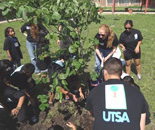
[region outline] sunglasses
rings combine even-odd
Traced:
[[[104,34],[98,34],[103,37],[106,35]]]
[[[126,31],[128,29],[130,30],[131,28],[132,27],[128,28],[125,27]]]

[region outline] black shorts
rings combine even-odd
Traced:
[[[140,49],[139,53],[135,53],[134,51],[125,50],[124,53],[124,58],[125,60],[136,59],[140,59],[141,57],[141,51]]]

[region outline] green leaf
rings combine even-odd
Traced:
[[[99,77],[96,71],[92,71],[91,73],[90,71],[90,76],[93,81],[97,81],[95,80]]]
[[[74,38],[75,38],[77,34],[75,33],[77,32],[70,32],[70,35]]]
[[[69,75],[69,76],[74,75],[76,75],[76,71],[74,70],[72,70]]]
[[[67,78],[65,74],[63,73],[62,73],[58,75],[59,79],[66,79]]]
[[[54,92],[55,89],[57,87],[53,85],[50,85],[51,89],[51,92]]]
[[[59,79],[55,78],[53,80],[53,85],[56,86],[58,85],[58,80]]]
[[[0,10],[4,10],[5,8],[5,7],[4,3],[0,3]]]
[[[66,70],[66,76],[67,78],[70,72],[70,67],[67,67]]]
[[[70,45],[69,48],[69,52],[71,53],[75,53],[77,50],[75,46],[74,45]]]
[[[72,66],[76,66],[74,67],[78,70],[79,69],[81,65],[78,61],[74,59],[72,63]]]
[[[40,99],[41,103],[47,103],[47,99],[41,99],[41,101]]]
[[[61,89],[62,88],[58,86],[57,88],[56,86],[56,93],[59,93]]]
[[[40,80],[38,79],[35,80],[36,85],[38,85],[40,82]]]
[[[70,91],[67,86],[62,86],[68,91]]]
[[[73,0],[74,4],[76,4],[77,7],[78,5],[78,4],[77,0]]]
[[[83,64],[84,63],[84,59],[79,59],[79,63]]]
[[[47,78],[42,78],[42,81],[44,84],[47,83]]]
[[[36,24],[38,23],[38,21],[37,17],[34,17],[33,23]]]
[[[68,85],[67,81],[65,80],[63,80],[61,81],[64,86]]]
[[[3,12],[2,10],[2,14],[3,16],[7,15],[10,10],[8,7],[7,10],[6,8]]]
[[[60,90],[59,95],[59,101],[62,102],[63,96],[62,92]]]
[[[49,16],[45,15],[43,18],[43,19],[45,23],[45,24],[49,24]]]
[[[53,16],[52,14],[52,19],[60,20],[61,19],[61,15],[57,12],[54,12]]]
[[[55,78],[57,74],[57,72],[55,72],[52,76],[52,78]]]
[[[42,11],[44,14],[48,14],[48,12],[49,12],[47,8],[43,7],[42,10]]]
[[[45,108],[45,104],[40,104],[39,106],[40,110],[44,111],[46,107]]]

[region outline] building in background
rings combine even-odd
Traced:
[[[145,7],[146,0],[115,0],[115,6],[140,6],[144,5]],[[113,6],[113,0],[94,0],[95,3],[96,1],[99,5],[104,7]],[[152,8],[155,8],[155,0],[148,0],[148,6]]]

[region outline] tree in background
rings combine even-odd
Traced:
[[[93,22],[97,22],[96,23],[100,22],[98,13],[98,9],[95,5],[91,0],[19,0],[6,0],[0,4],[0,9],[2,10],[2,14],[8,18],[12,18],[12,11],[15,11],[16,15],[16,18],[22,18],[26,22],[32,22],[37,23],[38,20],[42,22],[46,26],[50,32],[45,38],[52,39],[57,39],[58,37],[63,40],[69,39],[71,45],[67,48],[62,49],[54,53],[53,57],[58,57],[63,54],[69,57],[72,55],[72,58],[68,58],[65,62],[65,71],[60,73],[56,72],[52,75],[53,82],[50,86],[52,92],[55,88],[57,95],[56,97],[61,101],[62,99],[62,94],[60,91],[60,86],[65,86],[63,87],[67,89],[68,84],[66,80],[68,76],[74,75],[78,74],[79,75],[83,74],[86,68],[86,64],[89,60],[90,55],[94,52],[93,45],[99,43],[93,39],[89,40],[90,43],[94,43],[86,47],[85,42],[89,32],[88,26]],[[43,103],[40,105],[40,109],[43,110],[48,106],[47,99],[48,101],[48,96],[44,95],[39,95],[40,101]],[[49,53],[44,53],[38,57],[41,59],[49,55]],[[42,81],[44,83],[48,81],[45,77]],[[63,26],[61,30],[59,29],[61,24]]]

